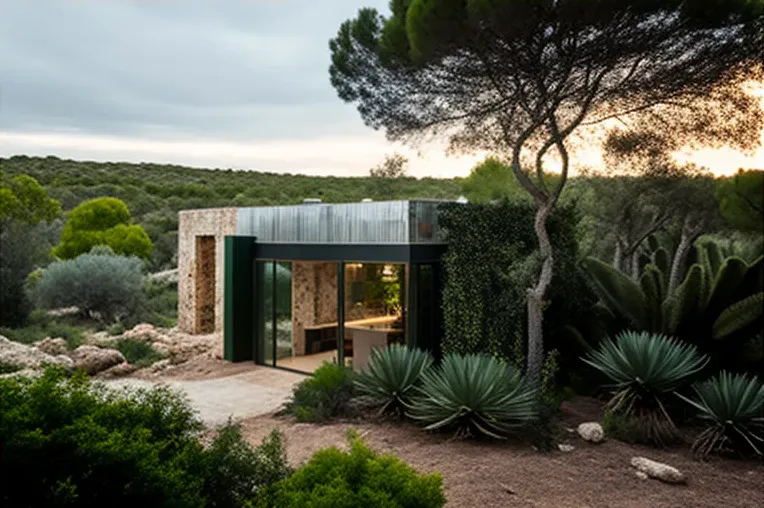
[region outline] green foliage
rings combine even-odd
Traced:
[[[517,341],[525,338],[527,289],[535,279],[540,268],[534,229],[534,210],[531,204],[504,202],[500,204],[443,205],[438,219],[444,230],[449,247],[443,258],[445,277],[443,296],[444,329],[443,352],[456,354],[483,353],[500,357],[514,363],[519,362]],[[562,206],[549,218],[549,229],[552,243],[555,249],[555,269],[544,317],[545,342],[548,349],[557,349],[561,352],[560,366],[564,371],[579,367],[569,360],[578,357],[582,352],[580,343],[570,338],[569,328],[580,326],[588,337],[595,338],[598,333],[592,326],[591,309],[594,299],[585,282],[578,267],[576,232],[577,216],[573,208]]]
[[[667,396],[683,386],[707,364],[708,359],[699,354],[696,347],[662,335],[626,331],[617,335],[615,341],[605,339],[597,349],[589,352],[584,361],[607,376],[612,383],[613,395],[605,409],[634,422],[642,432],[641,441],[651,444],[664,445],[676,439],[678,434],[667,408]]]
[[[177,283],[173,282],[167,282],[149,279],[144,282],[143,287],[143,296],[140,307],[130,315],[123,319],[122,323],[125,327],[130,328],[140,323],[149,323],[162,328],[171,328],[177,325],[178,297]]]
[[[631,444],[639,444],[644,442],[644,432],[640,425],[640,422],[636,419],[611,410],[612,411],[606,411],[603,417],[602,425],[606,436],[610,437],[623,442]]]
[[[131,217],[130,212],[126,204],[118,198],[108,197],[103,197],[80,203],[70,214],[62,233],[61,242],[53,251],[54,255],[61,259],[72,259],[82,254],[90,252],[93,247],[100,245],[106,245],[119,255],[140,257],[145,259],[150,257],[152,246],[150,239],[142,227],[131,223]]]
[[[115,348],[121,352],[129,363],[141,367],[145,367],[163,359],[165,356],[153,348],[150,343],[138,339],[130,338],[123,338],[116,341]]]
[[[313,376],[302,381],[294,388],[290,400],[285,404],[284,411],[295,416],[298,421],[324,421],[335,418],[350,415],[350,401],[355,394],[354,381],[355,375],[352,368],[325,361],[314,373]]]
[[[756,370],[762,364],[761,359],[743,355],[743,346],[764,322],[764,257],[749,263],[738,257],[726,257],[716,242],[704,242],[697,245],[695,260],[683,280],[672,293],[666,293],[668,275],[654,263],[646,264],[637,283],[629,276],[594,258],[585,259],[583,264],[589,275],[592,286],[600,297],[601,301],[619,320],[616,326],[672,335],[698,346],[703,353],[708,354],[714,367],[738,370]]]
[[[16,372],[22,369],[22,367],[18,365],[14,364],[6,363],[0,363],[0,374],[7,374],[11,373]]]
[[[702,457],[712,453],[735,451],[742,452],[752,452],[759,456],[764,455],[764,401],[764,384],[754,376],[742,375],[733,375],[726,372],[722,372],[716,376],[695,386],[696,398],[689,398],[677,394],[699,412],[699,417],[707,423],[708,427],[698,436],[693,444],[693,451]]]
[[[44,318],[36,317],[37,311],[30,316],[30,324],[24,327],[18,328],[0,328],[0,334],[14,341],[26,344],[32,344],[46,338],[62,338],[66,340],[68,349],[74,349],[79,346],[84,342],[84,328],[78,325],[67,322],[65,318],[58,318],[54,319],[46,314]]]
[[[166,388],[116,392],[98,384],[91,384],[83,372],[68,378],[61,370],[50,369],[39,379],[0,379],[0,442],[4,445],[0,460],[4,480],[0,484],[0,497],[8,506],[51,506],[80,507],[101,505],[107,498],[109,506],[122,507],[146,506],[188,508],[240,506],[266,483],[283,478],[288,470],[279,441],[272,438],[253,452],[235,428],[223,428],[207,448],[198,439],[203,426],[185,401]]]
[[[356,378],[355,385],[359,395],[364,396],[374,404],[379,409],[380,413],[393,412],[399,412],[410,402],[423,373],[432,366],[432,359],[427,352],[405,346],[393,344],[385,348],[378,348],[372,350],[367,367]]]
[[[459,435],[483,435],[498,439],[504,438],[535,420],[537,416],[537,393],[526,385],[519,373],[496,358],[481,354],[461,356],[451,354],[446,356],[439,367],[425,371],[422,375],[422,382],[406,413],[410,417],[423,425],[426,430],[455,429]]]
[[[437,474],[421,475],[393,455],[379,456],[370,449],[353,433],[349,433],[350,451],[346,453],[334,447],[319,451],[307,463],[287,479],[265,488],[252,504],[251,508],[268,508],[272,507],[287,508],[354,508],[358,507],[375,508],[438,508],[445,505],[445,497],[442,490],[442,478]]]
[[[65,210],[71,210],[81,203],[95,198],[109,196],[121,199],[132,213],[133,222],[143,227],[153,244],[151,259],[147,261],[149,271],[158,271],[174,268],[177,245],[178,211],[186,209],[238,206],[244,207],[298,204],[305,198],[316,197],[328,203],[358,202],[365,198],[376,200],[425,198],[440,199],[456,199],[460,194],[459,179],[421,178],[399,178],[387,179],[384,186],[378,186],[374,179],[366,177],[349,178],[327,177],[226,170],[213,171],[172,165],[87,162],[64,160],[54,157],[35,157],[17,156],[9,158],[0,158],[0,170],[12,176],[25,173],[37,179],[47,190],[50,196],[59,200]]]
[[[25,291],[26,278],[36,265],[45,262],[49,245],[46,233],[49,228],[44,227],[41,222],[51,223],[61,210],[60,204],[53,199],[49,198],[45,190],[35,179],[23,174],[12,178],[6,177],[0,170],[0,326],[9,327],[17,327],[25,324],[32,309],[32,305]]]
[[[741,169],[734,177],[720,179],[717,184],[717,196],[720,211],[722,216],[730,225],[739,230],[760,233],[764,230],[764,205],[762,201],[764,197],[764,170],[751,170],[745,171]]]
[[[32,292],[34,298],[40,307],[50,309],[66,307],[76,307],[85,315],[98,314],[103,322],[109,323],[121,317],[128,315],[141,306],[143,298],[142,262],[138,259],[118,256],[85,254],[71,260],[54,262],[48,267]]]

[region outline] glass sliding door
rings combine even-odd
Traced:
[[[258,356],[258,362],[268,366],[278,366],[279,360],[292,356],[292,300],[291,263],[285,262],[259,261],[256,265],[256,277],[261,283],[257,284],[258,328],[257,346]]]

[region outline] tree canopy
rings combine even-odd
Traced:
[[[88,252],[94,247],[100,245],[105,245],[111,248],[115,253],[126,256],[132,256],[147,258],[151,255],[152,243],[142,226],[131,224],[130,212],[125,203],[117,198],[104,197],[83,202],[72,211],[63,230],[60,244],[54,248],[54,254],[61,259],[71,259]]]
[[[742,231],[764,233],[764,170],[751,170],[745,171],[741,169],[736,175],[721,182],[718,188],[717,194],[719,201],[720,211],[723,217],[730,225]]]
[[[35,225],[42,221],[50,222],[60,213],[61,209],[59,202],[48,197],[46,190],[33,178],[27,175],[18,175],[13,178],[0,177],[0,221],[18,221],[31,225]]]

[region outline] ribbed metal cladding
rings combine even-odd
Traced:
[[[338,204],[306,204],[291,206],[248,208],[240,208],[237,212],[237,235],[256,236],[259,242],[288,243],[368,244],[443,243],[437,221],[437,206],[444,201],[392,201]]]

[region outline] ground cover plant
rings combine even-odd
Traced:
[[[355,388],[354,384],[355,374],[352,368],[329,362],[324,362],[310,377],[300,382],[294,389],[291,397],[284,406],[284,412],[295,416],[298,421],[325,421],[330,419],[351,415],[351,400],[355,394]]]
[[[375,508],[440,508],[446,503],[442,488],[442,478],[437,474],[420,475],[399,459],[390,455],[378,455],[366,446],[356,434],[351,432],[348,436],[350,451],[345,453],[336,448],[330,448],[318,452],[289,478],[265,488],[249,508],[319,508],[323,507],[350,508],[360,507]]]

